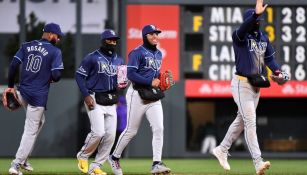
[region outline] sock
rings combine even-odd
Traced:
[[[118,158],[113,155],[112,156],[111,158],[116,161],[118,161],[120,159]]]
[[[153,166],[154,166],[159,163],[161,162],[159,161],[155,161],[153,162]]]

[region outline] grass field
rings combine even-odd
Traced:
[[[213,159],[165,159],[164,161],[172,170],[172,175],[233,175],[251,175],[256,173],[252,165],[252,161],[249,159],[240,159],[230,160],[229,162],[231,166],[231,171],[227,173],[219,166],[217,160]],[[48,158],[44,159],[40,158],[34,158],[30,160],[30,161],[35,170],[30,174],[39,175],[81,175],[77,167],[77,163],[76,159],[52,158]],[[269,161],[271,161],[272,167],[268,170],[266,174],[271,175],[307,175],[307,160],[278,160],[274,159]],[[151,159],[122,159],[121,164],[125,175],[133,175],[150,174],[149,172],[151,164]],[[7,175],[8,170],[10,166],[11,159],[0,159],[0,175]],[[108,163],[104,163],[103,170],[107,172],[108,174],[112,174]],[[30,173],[24,172],[25,175]]]

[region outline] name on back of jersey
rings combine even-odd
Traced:
[[[44,56],[48,55],[48,52],[44,47],[40,46],[28,46],[27,48],[27,52],[37,51],[41,53],[42,53],[43,57]]]

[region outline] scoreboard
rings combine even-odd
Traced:
[[[185,65],[183,77],[189,79],[221,80],[231,80],[232,76],[235,71],[234,62],[234,54],[232,46],[232,33],[243,21],[243,15],[244,11],[253,6],[228,6],[224,5],[218,6],[194,6],[183,6],[181,10],[182,26],[183,50],[182,57]],[[276,52],[275,56],[282,69],[290,74],[292,80],[302,81],[306,81],[307,77],[306,73],[307,69],[307,63],[306,59],[307,53],[306,31],[307,25],[307,5],[277,6],[272,5],[268,7],[263,15],[264,20],[261,23],[261,30],[267,34]]]
[[[231,97],[231,93],[230,82],[235,72],[235,57],[232,44],[232,32],[241,25],[243,21],[243,13],[249,8],[255,8],[254,0],[247,1],[237,0],[228,1],[218,0],[213,1],[205,0],[144,0],[140,1],[134,0],[122,1],[126,5],[126,16],[122,15],[126,20],[126,27],[122,33],[127,36],[127,44],[122,46],[127,54],[142,41],[141,32],[142,26],[146,24],[156,24],[162,31],[158,47],[163,53],[163,60],[162,69],[169,69],[173,72],[175,81],[183,81],[185,88],[185,96],[189,98],[226,97]],[[281,68],[291,76],[291,80],[283,86],[279,86],[275,83],[271,83],[272,88],[264,88],[262,91],[262,97],[295,98],[307,97],[307,40],[307,0],[273,0],[266,2],[269,4],[262,16],[261,29],[268,37],[276,52],[275,57]],[[151,12],[157,12],[154,16]],[[269,68],[267,73],[271,74]]]

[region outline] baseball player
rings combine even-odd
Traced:
[[[37,137],[44,123],[45,119],[44,112],[46,107],[50,83],[59,81],[61,77],[61,71],[63,68],[62,55],[60,50],[54,45],[59,41],[61,36],[63,36],[59,25],[54,23],[49,23],[44,26],[42,39],[23,43],[15,55],[9,67],[8,80],[8,87],[7,91],[13,92],[25,109],[26,115],[24,130],[18,151],[17,151],[15,160],[12,161],[11,166],[9,170],[9,174],[19,175],[22,174],[20,170],[21,168],[29,171],[33,171],[33,169],[29,163],[28,159],[33,149]],[[17,92],[14,88],[14,78],[18,69],[20,64],[22,63],[20,83],[17,87]]]
[[[117,67],[124,64],[123,58],[116,54],[115,49],[119,38],[113,30],[106,29],[101,36],[101,47],[86,56],[81,63],[76,73],[76,80],[80,90],[84,98],[85,107],[91,124],[91,131],[87,136],[85,143],[77,155],[78,163],[78,167],[81,172],[93,175],[105,175],[106,173],[102,171],[100,167],[107,159],[115,139],[117,121],[116,104],[118,102],[117,89]],[[88,168],[88,158],[93,154],[96,149],[98,149],[95,159]]]
[[[122,175],[123,173],[120,165],[119,160],[124,149],[135,135],[140,126],[141,121],[144,115],[145,114],[150,124],[153,135],[152,141],[153,153],[153,161],[151,173],[155,174],[164,172],[168,172],[172,171],[161,162],[163,142],[163,112],[161,102],[160,100],[154,101],[145,101],[141,98],[137,89],[136,86],[153,87],[158,87],[160,82],[159,77],[162,60],[162,52],[157,48],[158,40],[158,34],[162,32],[153,25],[147,25],[142,28],[143,44],[139,46],[129,53],[128,70],[127,74],[128,78],[132,83],[128,89],[126,96],[127,106],[127,125],[120,137],[113,153],[108,159],[113,171],[115,175]]]
[[[256,129],[256,107],[257,107],[260,95],[260,87],[269,87],[269,82],[265,74],[266,69],[264,65],[268,66],[274,74],[270,77],[275,81],[282,86],[289,78],[288,74],[280,70],[280,66],[276,63],[274,54],[276,54],[266,35],[259,30],[261,15],[265,10],[268,5],[264,5],[262,0],[256,0],[256,4],[255,9],[249,9],[244,12],[244,21],[239,28],[234,31],[232,36],[235,55],[236,75],[234,75],[231,84],[233,98],[238,107],[237,116],[229,128],[223,140],[220,145],[213,149],[212,154],[218,159],[221,166],[226,170],[230,170],[230,166],[227,161],[228,151],[234,141],[239,137],[240,133],[244,130],[244,134],[247,145],[252,158],[257,175],[263,175],[270,166],[271,165],[269,161],[263,161],[257,138]]]

